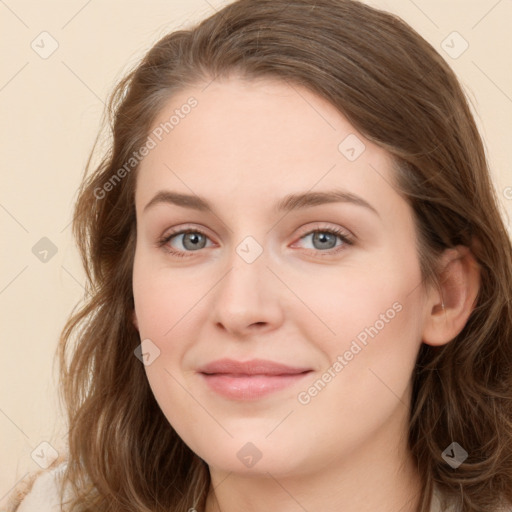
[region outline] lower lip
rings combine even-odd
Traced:
[[[238,376],[227,374],[200,374],[212,390],[230,399],[241,400],[252,400],[260,398],[288,387],[300,381],[311,372],[303,372],[305,373],[280,375],[244,375]]]

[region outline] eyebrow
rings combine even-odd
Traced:
[[[363,207],[371,211],[379,217],[378,211],[369,203],[361,197],[352,193],[342,190],[330,190],[330,191],[298,193],[287,195],[276,204],[274,208],[276,213],[283,212],[288,212],[305,208],[331,203],[348,203]],[[150,208],[158,204],[172,204],[191,209],[202,211],[213,211],[210,204],[207,200],[196,195],[190,195],[164,190],[158,192],[147,204],[144,208],[144,212]]]

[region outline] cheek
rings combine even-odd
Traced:
[[[175,325],[184,318],[198,300],[198,295],[205,292],[196,279],[187,277],[181,272],[171,272],[144,255],[136,253],[133,274],[133,290],[135,309],[141,338],[147,338],[154,339],[157,344],[171,337],[171,333]]]
[[[390,324],[399,325],[406,315],[397,313],[397,309],[403,310],[413,296],[413,292],[421,283],[421,273],[414,255],[396,254],[391,251],[384,251],[365,262],[361,261],[322,273],[318,272],[314,277],[306,275],[294,281],[294,291],[309,311],[304,312],[302,324],[306,330],[309,324],[308,337],[312,339],[323,339],[329,347],[343,348],[343,340],[354,338],[360,334],[364,341],[366,329],[375,325],[378,331],[389,330]]]
[[[197,317],[189,313],[198,299],[197,294],[201,292],[187,279],[187,287],[184,277],[161,268],[146,259],[144,255],[136,255],[133,276],[133,289],[135,308],[141,340],[150,340],[150,344],[146,345],[151,355],[151,362],[145,365],[146,376],[154,397],[170,424],[181,432],[189,430],[194,422],[195,414],[184,414],[184,410],[190,412],[191,404],[190,395],[185,391],[183,377],[181,370],[184,355],[190,347],[189,339],[194,339],[193,330],[197,322]],[[196,448],[192,441],[191,446]]]
[[[350,272],[340,273],[339,278],[334,278],[322,292],[316,287],[308,296],[329,331],[320,324],[322,331],[318,330],[319,322],[307,331],[307,338],[315,339],[326,357],[326,368],[332,375],[325,375],[326,385],[333,393],[325,393],[324,399],[346,404],[347,394],[357,399],[352,403],[356,408],[360,399],[374,401],[376,397],[396,399],[390,389],[395,390],[398,395],[405,392],[421,342],[422,316],[421,275],[418,262],[414,254],[394,254],[390,251],[388,257],[377,258],[371,267],[354,269]],[[323,389],[323,384],[319,383],[319,388]]]
[[[408,406],[408,393],[416,359],[421,343],[421,312],[422,303],[421,288],[413,283],[420,283],[420,271],[413,259],[408,264],[392,265],[387,262],[383,263],[382,270],[367,275],[354,273],[350,277],[350,295],[340,293],[329,309],[337,309],[337,322],[333,316],[332,324],[337,336],[323,337],[322,348],[328,359],[325,370],[309,388],[305,387],[299,401],[307,409],[310,416],[324,415],[325,421],[337,425],[343,424],[343,435],[358,440],[363,431],[369,436],[383,422],[397,406]],[[357,421],[346,423],[345,418],[357,418]]]
[[[296,419],[315,433],[318,453],[331,454],[333,442],[339,446],[341,450],[377,439],[391,422],[397,421],[406,411],[410,404],[411,379],[421,339],[418,318],[418,297],[409,296],[389,305],[389,301],[397,296],[393,293],[387,300],[371,303],[371,307],[357,311],[360,305],[353,306],[352,312],[359,315],[357,321],[351,321],[350,314],[346,314],[347,324],[338,323],[339,335],[325,342],[322,348],[327,357],[325,368],[311,381],[304,384],[296,398],[298,409]],[[286,433],[285,429],[274,437],[272,441],[286,443]]]

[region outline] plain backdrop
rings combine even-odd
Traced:
[[[2,357],[0,361],[0,505],[13,486],[29,472],[39,469],[37,454],[48,453],[48,443],[59,452],[64,449],[66,426],[57,396],[57,365],[53,362],[59,334],[73,306],[83,297],[84,274],[70,232],[71,211],[85,164],[99,127],[105,101],[117,80],[165,33],[206,17],[228,2],[216,0],[168,0],[132,1],[96,0],[46,1],[0,0],[0,31],[2,42],[0,78],[0,138],[2,146],[0,198],[1,248],[0,297]],[[508,0],[374,0],[367,3],[399,15],[433,45],[451,65],[465,88],[485,142],[495,185],[509,231],[512,208],[512,168],[510,160],[512,105],[512,38],[510,27],[512,2]]]

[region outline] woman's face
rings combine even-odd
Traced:
[[[173,96],[153,126],[149,150],[138,171],[136,192],[137,240],[133,277],[136,324],[139,328],[148,380],[162,411],[186,444],[212,467],[228,471],[289,475],[309,472],[354,460],[356,454],[367,458],[368,464],[404,445],[413,369],[422,338],[425,309],[412,211],[393,187],[390,155],[360,135],[334,107],[302,87],[275,81],[248,81],[232,78],[201,88],[189,88]]]

